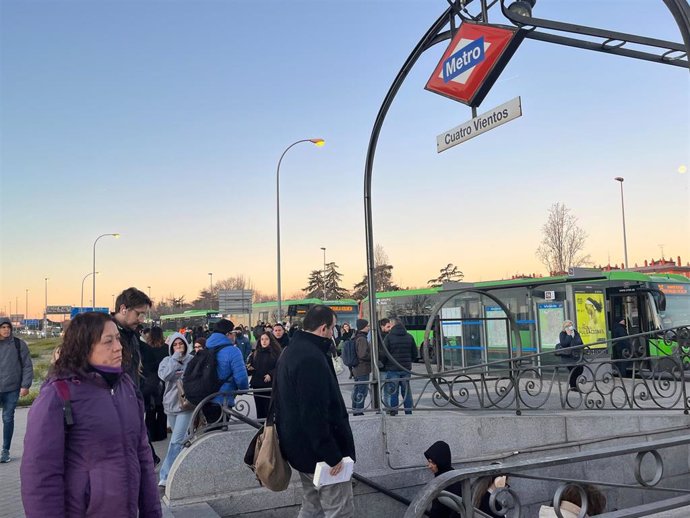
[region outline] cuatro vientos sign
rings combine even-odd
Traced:
[[[463,22],[450,43],[425,87],[428,90],[475,107],[479,106],[524,38],[524,32],[517,28],[468,22]]]

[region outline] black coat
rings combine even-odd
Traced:
[[[573,336],[571,336],[563,330],[559,335],[559,342],[556,346],[556,349],[563,349],[583,345],[583,342],[579,333],[576,329]],[[581,358],[582,351],[580,348],[572,351],[567,351],[564,355],[560,355],[562,362],[566,363],[570,363]]]
[[[162,360],[169,355],[169,347],[165,344],[159,347],[153,347],[141,341],[140,354],[141,352],[142,372],[141,390],[148,406],[151,402],[156,405],[163,405],[163,398],[164,384],[158,375],[158,368]]]
[[[276,407],[276,423],[282,452],[293,468],[305,473],[314,473],[317,462],[324,461],[330,466],[336,466],[346,455],[356,461],[354,441],[348,418],[348,414],[328,351],[332,343],[331,338],[323,338],[312,333],[297,330],[290,342],[290,346],[283,351],[278,361],[274,391]]]
[[[129,365],[125,366],[124,371],[129,374],[134,383],[135,386],[138,392],[141,381],[141,372],[140,368],[141,364],[141,357],[140,348],[143,342],[141,342],[139,335],[136,331],[122,326],[116,321],[116,325],[120,334],[120,339],[122,347],[130,357]]]
[[[275,354],[270,347],[264,349],[260,344],[249,357],[248,363],[254,370],[248,370],[251,376],[250,387],[255,388],[264,388],[271,387],[279,354]],[[263,381],[266,374],[271,375],[271,381],[267,383]]]
[[[384,340],[385,345],[392,356],[401,366],[409,370],[412,368],[412,362],[417,360],[418,352],[416,344],[413,337],[406,330],[402,324],[396,324],[389,332]],[[395,371],[400,369],[382,352],[381,359],[384,364],[384,370]]]
[[[281,348],[284,348],[288,346],[290,342],[290,337],[289,337],[287,332],[286,332],[279,338],[275,337]]]

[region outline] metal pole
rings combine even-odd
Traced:
[[[372,358],[372,406],[376,409],[380,409],[380,388],[378,362],[378,321],[376,307],[375,265],[374,256],[373,221],[371,197],[373,168],[374,158],[379,135],[386,115],[395,97],[406,77],[420,56],[432,45],[439,32],[446,24],[452,12],[452,7],[449,7],[434,23],[418,43],[399,71],[384,100],[376,118],[371,134],[366,158],[364,180],[364,194],[365,228],[368,285],[369,311],[370,321],[376,332],[372,332],[371,354]]]
[[[322,282],[322,286],[323,290],[322,291],[324,301],[326,298],[326,248],[324,247],[320,247],[323,252],[323,265]]]
[[[280,185],[279,178],[280,168],[283,158],[289,149],[298,144],[304,142],[310,142],[316,145],[323,145],[323,139],[318,139],[302,139],[293,143],[286,148],[281,155],[277,165],[276,176],[276,219],[277,229],[276,233],[277,243],[276,253],[277,265],[277,321],[282,323],[282,316],[281,305],[282,301],[281,278],[281,251],[280,228],[280,194],[279,189]]]
[[[151,306],[149,306],[148,311],[148,317],[149,323],[151,320]],[[151,299],[151,286],[147,286],[148,290],[149,299]]]
[[[47,285],[49,278],[44,278],[45,284],[45,302],[44,319],[44,323],[43,327],[44,337],[47,337],[47,308],[48,306],[47,301],[48,303],[47,294]]]
[[[27,289],[24,291],[26,292],[25,299],[25,320],[28,320],[28,294],[29,290]]]
[[[209,272],[208,274],[210,278],[209,293],[209,309],[212,310],[212,293],[213,289],[212,276],[213,276],[212,272]]]
[[[623,187],[624,177],[617,177],[614,179],[620,183],[621,200],[622,214],[623,234],[624,244],[624,265],[627,270],[628,267],[627,241],[626,230],[625,218],[624,203],[624,196]]]
[[[120,237],[120,233],[106,233],[98,236],[94,242],[93,247],[93,257],[92,272],[93,276],[92,293],[92,305],[95,310],[96,304],[95,294],[96,280],[96,274],[95,276],[96,270],[96,245],[98,241],[103,237],[108,236],[112,236],[116,238]]]
[[[86,279],[87,278],[94,273],[90,272],[89,273],[85,275],[82,281],[81,290],[81,300],[80,305],[81,303],[80,309],[80,313],[83,312],[84,305],[83,301],[84,283]]]

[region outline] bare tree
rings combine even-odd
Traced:
[[[375,266],[385,265],[389,265],[389,258],[382,245],[380,244],[376,244],[374,254],[374,262]]]
[[[441,287],[444,282],[457,282],[461,281],[464,277],[463,272],[459,270],[457,266],[453,265],[452,263],[448,263],[448,265],[443,268],[439,269],[440,275],[434,279],[430,279],[427,283],[430,287]]]
[[[551,206],[548,212],[547,222],[542,227],[543,236],[542,241],[536,252],[537,257],[547,268],[552,275],[567,272],[570,267],[584,266],[590,262],[590,255],[582,255],[587,236],[586,232],[576,224],[578,220],[564,204],[557,202]]]
[[[214,286],[214,291],[221,290],[245,290],[252,289],[251,283],[245,279],[244,275],[240,274],[217,282]]]

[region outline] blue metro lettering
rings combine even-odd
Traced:
[[[483,61],[485,56],[484,51],[484,38],[483,36],[478,39],[473,41],[462,48],[448,58],[443,64],[443,81],[447,82],[470,69]]]

